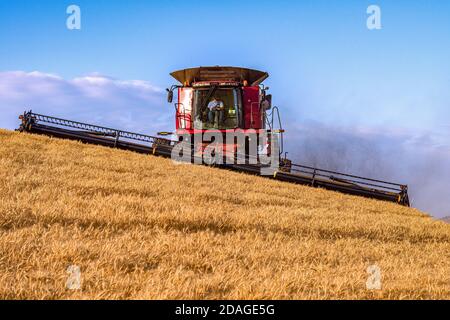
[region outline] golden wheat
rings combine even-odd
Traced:
[[[335,299],[450,299],[450,225],[436,221],[419,211],[388,203],[330,192],[217,169],[190,165],[174,165],[171,160],[45,137],[0,130],[0,298],[7,299]],[[381,268],[382,290],[367,290],[368,266],[374,264]],[[81,267],[81,290],[71,290],[66,287],[69,265]]]

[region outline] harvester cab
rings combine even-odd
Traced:
[[[240,146],[235,142],[227,142],[226,134],[240,134],[250,137],[250,133],[255,134],[258,142],[257,148],[258,152],[264,152],[267,156],[271,153],[270,142],[276,138],[280,147],[278,157],[283,151],[283,141],[282,136],[283,132],[279,115],[278,108],[272,108],[272,96],[266,92],[270,89],[261,83],[269,76],[267,72],[237,67],[222,67],[216,66],[185,69],[177,71],[170,74],[181,84],[172,86],[168,91],[168,103],[173,102],[174,93],[177,89],[177,100],[175,104],[175,121],[176,133],[180,140],[184,137],[196,134],[203,135],[207,131],[223,135],[222,146],[215,146],[216,150],[220,149],[229,156],[238,152]],[[201,146],[203,151],[211,141],[204,141]],[[260,139],[263,133],[267,139]],[[249,146],[244,146],[245,150],[249,150]],[[274,129],[274,121],[278,127]],[[248,151],[245,156],[249,156]]]

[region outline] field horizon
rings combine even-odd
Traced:
[[[418,210],[390,203],[301,186],[209,167],[173,163],[168,159],[41,136],[0,129],[0,299],[450,299],[450,225]],[[374,290],[368,287],[374,266],[380,270],[380,287]],[[80,286],[75,288],[68,286],[74,267],[80,270]]]

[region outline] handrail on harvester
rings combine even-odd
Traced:
[[[297,172],[308,174],[313,174],[317,177],[322,177],[329,178],[333,180],[345,183],[351,183],[357,185],[363,185],[371,187],[377,187],[389,190],[397,191],[401,191],[403,188],[407,188],[407,185],[390,182],[368,178],[363,177],[354,175],[346,174],[338,172],[301,165],[296,164],[292,164],[292,171]],[[313,172],[302,170],[300,169],[312,170]],[[338,177],[332,176],[334,175],[338,175]]]
[[[23,122],[19,130],[24,129],[26,132],[26,126],[32,125],[37,122],[41,122],[56,125],[63,127],[68,127],[76,129],[85,130],[90,133],[95,133],[116,138],[117,137],[128,139],[141,141],[145,142],[154,143],[158,139],[160,140],[161,138],[153,136],[137,133],[121,130],[95,125],[69,120],[59,118],[35,113],[30,111],[24,113],[22,117]],[[170,141],[175,143],[176,141]]]

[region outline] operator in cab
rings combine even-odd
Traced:
[[[210,124],[214,126],[216,115],[218,118],[218,125],[223,123],[224,119],[224,105],[223,101],[219,100],[217,96],[214,96],[212,100],[208,103],[208,120]]]

